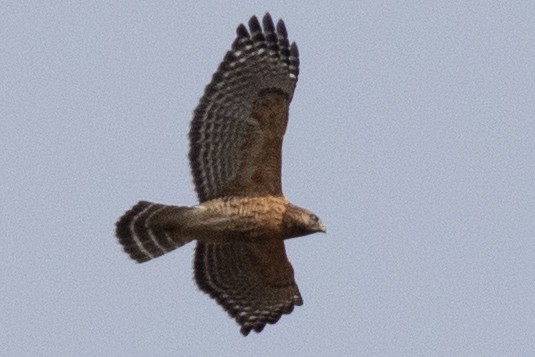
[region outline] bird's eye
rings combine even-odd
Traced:
[[[318,216],[314,215],[316,214],[311,214],[310,217],[311,220],[315,222],[318,222],[319,220]]]

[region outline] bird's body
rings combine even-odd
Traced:
[[[285,197],[257,197],[237,196],[210,200],[195,206],[173,206],[141,201],[123,216],[128,225],[118,225],[117,234],[121,243],[134,260],[145,261],[153,258],[193,240],[209,243],[268,240],[273,239],[283,240],[307,234],[307,227],[303,225],[311,214],[308,210],[295,206],[287,201]],[[161,241],[168,241],[163,247]],[[146,256],[139,256],[140,252]]]
[[[193,240],[197,241],[194,263],[195,279],[199,287],[217,301],[242,327],[241,331],[245,336],[252,330],[260,332],[267,323],[275,323],[283,314],[292,312],[294,305],[302,305],[302,299],[294,279],[293,269],[285,254],[284,240],[326,230],[323,224],[312,212],[289,203],[282,193],[281,182],[281,149],[288,118],[288,110],[298,76],[298,52],[295,44],[289,44],[284,23],[279,21],[276,30],[270,16],[266,14],[262,27],[254,15],[249,22],[250,34],[243,24],[238,27],[236,40],[219,67],[194,113],[190,133],[190,163],[200,204],[193,206],[173,206],[141,201],[124,214],[116,224],[116,234],[125,251],[136,261],[144,262],[173,250]]]

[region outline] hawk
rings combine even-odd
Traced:
[[[242,23],[237,29],[237,37],[218,68],[194,112],[189,135],[190,143],[189,161],[199,202],[197,206],[173,206],[141,201],[124,214],[116,224],[116,235],[125,252],[133,259],[141,263],[162,255],[193,240],[197,240],[194,259],[194,278],[199,288],[218,302],[241,327],[241,334],[248,335],[251,330],[261,332],[267,323],[274,324],[285,314],[291,313],[295,305],[302,305],[303,301],[294,279],[294,273],[285,251],[284,240],[317,232],[325,232],[325,226],[314,213],[288,202],[281,190],[281,147],[287,124],[289,107],[296,84],[299,70],[298,50],[295,43],[289,44],[286,27],[281,19],[276,26],[267,12],[261,24],[255,15],[249,21],[249,30]]]

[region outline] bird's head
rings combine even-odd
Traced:
[[[288,204],[288,207],[283,217],[283,224],[285,228],[285,238],[289,238],[302,236],[318,232],[326,233],[326,227],[318,217],[312,212],[306,209],[290,204]]]

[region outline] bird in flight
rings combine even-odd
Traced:
[[[116,235],[125,252],[137,262],[145,262],[171,251],[191,241],[196,240],[194,263],[194,278],[199,288],[217,301],[240,326],[242,335],[262,331],[266,324],[275,324],[283,314],[290,314],[296,305],[302,305],[303,301],[294,279],[294,273],[285,251],[284,240],[317,232],[325,232],[325,226],[314,213],[289,202],[281,191],[281,150],[288,119],[289,105],[292,99],[299,72],[299,58],[297,46],[289,43],[284,22],[280,19],[275,27],[270,14],[266,13],[261,24],[255,15],[250,19],[247,27],[242,24],[238,26],[236,38],[219,66],[194,112],[189,134],[190,144],[189,159],[195,187],[200,203],[194,206],[176,206],[140,201],[121,217],[116,224]]]

